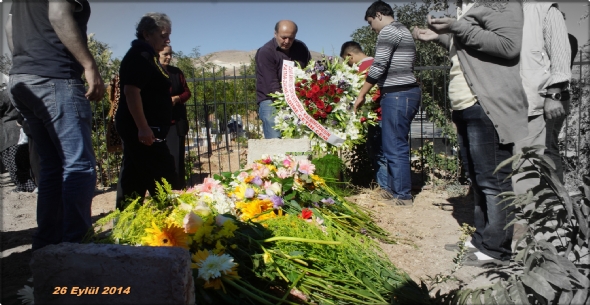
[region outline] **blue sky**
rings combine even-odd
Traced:
[[[124,2],[110,1],[91,1],[92,13],[88,26],[88,33],[95,33],[95,38],[108,44],[113,52],[113,57],[122,57],[128,49],[131,42],[134,38],[134,29],[137,22],[145,12],[158,11],[170,15],[173,25],[171,39],[171,43],[175,51],[190,53],[194,47],[198,47],[202,55],[217,51],[228,50],[255,50],[272,38],[275,22],[281,19],[292,19],[300,26],[297,38],[305,42],[311,50],[328,54],[338,53],[342,43],[351,39],[350,35],[356,29],[367,24],[363,19],[365,10],[373,1],[314,1],[308,0],[297,3],[273,1],[243,2],[223,0],[207,1],[128,1]],[[582,44],[588,40],[589,18],[582,25],[578,24],[579,17],[589,8],[585,6],[590,2],[586,0],[559,1],[561,9],[566,12],[569,31],[575,35]],[[2,27],[3,28],[9,5],[4,1]],[[390,4],[404,4],[400,1],[389,1]],[[5,46],[1,52],[9,52]],[[4,47],[6,41],[3,34]]]

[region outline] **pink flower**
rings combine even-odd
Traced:
[[[252,175],[262,177],[260,178],[265,178],[269,176],[270,174],[270,170],[265,166],[264,166],[259,169],[254,170],[252,173]]]
[[[200,227],[201,227],[204,222],[202,218],[193,212],[191,210],[184,218],[183,222],[184,232],[189,234],[196,233]]]
[[[310,175],[314,173],[315,169],[315,165],[311,163],[312,162],[306,159],[304,159],[299,161],[299,169],[298,167],[299,172],[303,173],[304,174],[308,174]]]
[[[283,160],[282,163],[284,167],[290,168],[292,164],[292,160],[291,160],[288,158],[287,158]]]
[[[220,182],[212,178],[205,178],[203,183],[195,187],[198,191],[207,193],[211,193],[215,190],[218,189],[222,189],[222,187],[220,184]]]
[[[291,171],[284,168],[279,168],[276,173],[277,177],[281,179],[284,179],[290,177],[292,175]]]
[[[249,176],[248,172],[244,171],[242,171],[242,173],[241,171],[239,175],[238,173],[238,180],[243,181]]]

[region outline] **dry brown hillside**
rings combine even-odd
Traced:
[[[251,58],[255,57],[256,50],[247,51],[231,50],[224,51],[220,51],[208,54],[202,57],[205,58],[209,57],[208,61],[214,64],[219,67],[225,67],[228,75],[233,75],[234,67],[235,67],[237,76],[239,75],[243,65],[249,65],[251,62]],[[321,53],[313,51],[310,51],[313,59],[317,59],[321,58]]]

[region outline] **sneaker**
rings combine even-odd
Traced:
[[[511,265],[509,260],[501,260],[492,258],[488,259],[484,259],[480,260],[477,256],[476,253],[471,253],[467,255],[466,255],[463,260],[462,265],[467,266],[472,266],[486,268],[507,266]]]
[[[385,201],[385,203],[392,206],[401,207],[412,207],[413,205],[413,200],[411,199],[405,200],[397,198],[395,198]]]
[[[460,246],[458,241],[457,243],[451,244],[446,244],[444,245],[444,249],[450,251],[460,251]],[[474,253],[478,251],[478,249],[472,246],[470,242],[467,242],[465,246],[466,246],[467,250],[467,253]]]

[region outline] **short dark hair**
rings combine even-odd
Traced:
[[[298,27],[296,23],[292,21],[288,20],[282,20],[278,21],[275,25],[275,29],[274,27],[275,33],[278,33],[279,25],[280,22],[283,21],[289,21],[293,23],[295,28],[295,35],[298,31]]]
[[[367,10],[365,15],[365,19],[366,21],[369,17],[374,18],[375,18],[377,13],[380,13],[385,16],[392,16],[392,18],[394,14],[393,10],[390,5],[384,2],[379,0],[371,4]]]
[[[364,53],[361,46],[358,42],[352,41],[347,41],[342,45],[340,53],[340,57],[344,57],[345,54],[350,52],[355,53]]]

